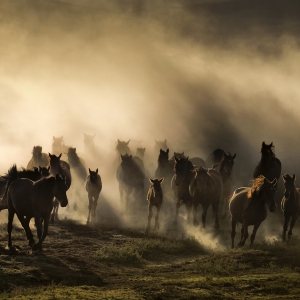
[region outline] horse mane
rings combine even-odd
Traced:
[[[13,164],[8,170],[6,174],[1,176],[1,177],[3,180],[7,180],[11,181],[15,180],[19,178],[18,173],[17,167],[16,164]]]
[[[260,175],[260,176],[254,179],[251,187],[247,194],[247,197],[250,199],[258,195],[265,183],[266,176]]]

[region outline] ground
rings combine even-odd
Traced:
[[[17,247],[16,252],[10,253],[6,248],[7,240],[6,223],[0,225],[0,270],[1,274],[0,291],[0,299],[197,299],[300,299],[300,261],[299,257],[300,241],[296,236],[284,244],[280,239],[267,242],[258,237],[254,247],[250,249],[249,244],[242,249],[211,247],[192,236],[181,234],[180,229],[169,232],[145,235],[144,228],[134,229],[124,226],[109,227],[98,224],[90,226],[66,219],[50,226],[50,232],[44,243],[43,253],[32,253],[28,245],[22,228],[15,226],[13,230],[13,243]],[[230,245],[230,233],[227,229],[217,232],[214,236],[224,243]]]

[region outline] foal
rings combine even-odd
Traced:
[[[152,210],[153,206],[155,206],[157,210],[156,216],[155,219],[155,225],[153,231],[158,230],[159,228],[159,224],[158,220],[161,207],[163,199],[163,192],[161,186],[162,181],[163,182],[164,178],[159,179],[153,178],[155,179],[150,179],[148,180],[152,183],[149,188],[147,196],[148,206],[148,222],[146,230],[146,233],[149,233],[150,229],[150,226],[153,213]]]
[[[95,219],[97,203],[99,196],[100,193],[102,189],[102,183],[100,175],[98,173],[98,169],[95,170],[97,171],[91,171],[89,168],[89,174],[87,178],[86,185],[86,190],[88,194],[89,202],[89,211],[88,215],[87,224],[90,222],[90,218],[91,216],[91,221],[92,223]]]

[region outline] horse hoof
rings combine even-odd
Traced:
[[[31,246],[33,252],[34,251],[35,251],[39,249],[39,243],[36,243]]]

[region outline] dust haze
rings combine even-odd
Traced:
[[[83,146],[83,133],[96,134],[95,144],[99,152],[98,159],[90,162],[91,170],[98,168],[103,181],[102,197],[106,200],[106,207],[115,215],[114,208],[120,204],[113,162],[116,158],[115,145],[117,140],[131,140],[129,145],[134,154],[137,146],[146,147],[145,160],[150,176],[154,175],[158,153],[153,153],[155,141],[167,139],[171,151],[182,151],[191,156],[198,156],[204,159],[217,147],[237,154],[234,173],[236,187],[249,184],[253,170],[260,157],[259,149],[262,141],[274,143],[276,155],[282,162],[283,172],[296,173],[300,179],[299,156],[300,77],[299,24],[297,17],[300,7],[296,1],[197,1],[149,1],[145,0],[115,1],[78,0],[74,1],[10,1],[2,0],[0,6],[0,98],[0,143],[0,172],[4,174],[14,162],[20,167],[28,164],[33,146],[41,145],[46,153],[51,152],[52,136],[63,136],[66,144],[76,148],[79,155],[88,161]],[[83,209],[87,209],[87,196],[83,190]],[[146,226],[146,218],[140,221],[141,227]]]

